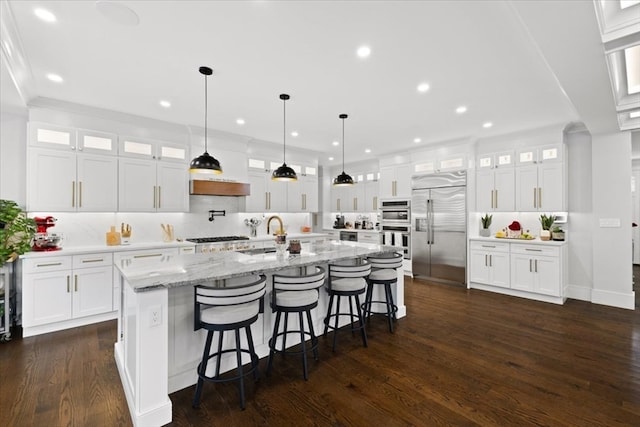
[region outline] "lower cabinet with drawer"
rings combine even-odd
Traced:
[[[566,258],[566,247],[565,243],[549,242],[540,242],[532,243],[524,241],[499,241],[495,239],[470,239],[469,250],[469,288],[475,288],[543,301],[561,304],[565,301],[565,291],[567,270],[564,265]]]
[[[23,333],[25,337],[112,319],[116,317],[113,305],[113,254],[109,253],[96,253],[67,256],[55,256],[23,259],[22,298],[22,319]]]

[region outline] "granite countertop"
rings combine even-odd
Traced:
[[[34,251],[28,252],[20,256],[20,258],[35,258],[84,254],[90,253],[113,252],[133,251],[138,250],[175,248],[186,247],[194,247],[195,243],[183,241],[182,242],[175,241],[171,242],[150,242],[134,243],[126,245],[120,245],[108,246],[105,244],[99,245],[62,247],[59,251]]]
[[[341,241],[331,241],[306,244],[302,245],[301,254],[279,256],[275,253],[252,255],[236,252],[220,252],[212,254],[201,254],[164,257],[160,260],[142,262],[138,261],[116,266],[122,275],[136,293],[160,288],[170,288],[202,284],[215,285],[215,280],[261,273],[278,271],[294,267],[323,264],[330,262],[388,252],[398,251],[395,247],[371,244]]]
[[[512,243],[521,244],[532,244],[537,245],[558,246],[562,246],[566,244],[566,241],[551,241],[553,240],[546,241],[542,241],[538,236],[534,239],[529,240],[525,239],[511,238],[482,237],[472,237],[468,239],[471,241],[498,242]]]

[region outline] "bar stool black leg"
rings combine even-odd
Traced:
[[[245,408],[245,402],[244,383],[243,378],[242,355],[240,343],[240,336],[239,329],[236,329],[235,332],[236,349],[237,363],[237,370],[238,380],[240,399],[241,409],[244,410]]]
[[[311,339],[314,358],[316,361],[319,359],[318,352],[318,339],[314,331],[313,323],[310,310],[306,311],[308,326],[309,324],[309,328]]]
[[[358,296],[357,294],[353,296],[355,296],[357,312],[358,312],[358,316],[360,324],[360,328],[364,347],[368,346],[366,333],[364,319],[360,305]]]
[[[253,372],[254,381],[257,381],[259,378],[259,369],[258,371],[259,360],[255,351],[252,334],[250,326],[246,326],[245,328],[248,344]]]
[[[335,319],[334,327],[333,348],[332,350],[335,352],[337,339],[338,326],[339,322],[339,317],[338,313],[340,309],[340,295],[338,295],[337,298],[337,303]]]
[[[388,319],[389,330],[392,334],[394,331],[393,325],[394,317],[393,301],[392,298],[390,284],[386,283],[384,285],[386,300],[387,315]]]
[[[349,310],[350,314],[351,330],[353,336],[355,334],[354,323],[354,318],[352,301],[352,296],[350,296],[348,297],[349,303]]]
[[[299,326],[301,342],[302,357],[303,365],[303,372],[305,381],[308,380],[307,358],[306,349],[305,337],[304,330],[304,322],[303,315],[302,311],[298,312],[299,322]]]
[[[372,302],[373,284],[370,283],[367,285],[367,289],[366,293],[364,306],[366,319],[369,323],[370,321]]]
[[[218,348],[218,357],[216,357],[216,365],[215,378],[218,378],[220,374],[220,369],[221,357],[220,357],[222,350],[223,341],[224,331],[220,331],[219,335]]]
[[[206,374],[206,369],[211,345],[213,336],[213,331],[208,331],[206,339],[205,348],[204,348],[202,361],[200,367],[196,389],[196,391],[192,403],[192,407],[198,408],[204,382],[202,376]]]
[[[328,308],[327,314],[324,320],[325,327],[324,328],[324,335],[326,336],[328,331],[331,313],[334,299],[334,295],[332,294],[331,294],[329,299]]]
[[[269,341],[270,350],[267,371],[267,375],[270,375],[272,367],[273,362],[273,358],[275,355],[275,351],[277,343],[277,336],[279,332],[279,328],[281,317],[282,312],[278,311],[276,315],[276,318],[274,327],[274,331]]]

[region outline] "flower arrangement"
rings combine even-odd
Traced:
[[[556,219],[556,216],[551,214],[551,215],[542,214],[540,217],[540,221],[542,229],[540,235],[540,239],[546,241],[551,239],[551,228],[553,224]]]

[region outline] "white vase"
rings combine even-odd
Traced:
[[[490,229],[488,228],[481,228],[479,231],[479,235],[482,237],[490,237],[491,233]]]
[[[551,234],[550,230],[544,230],[544,229],[540,231],[540,240],[547,241],[551,239]]]

